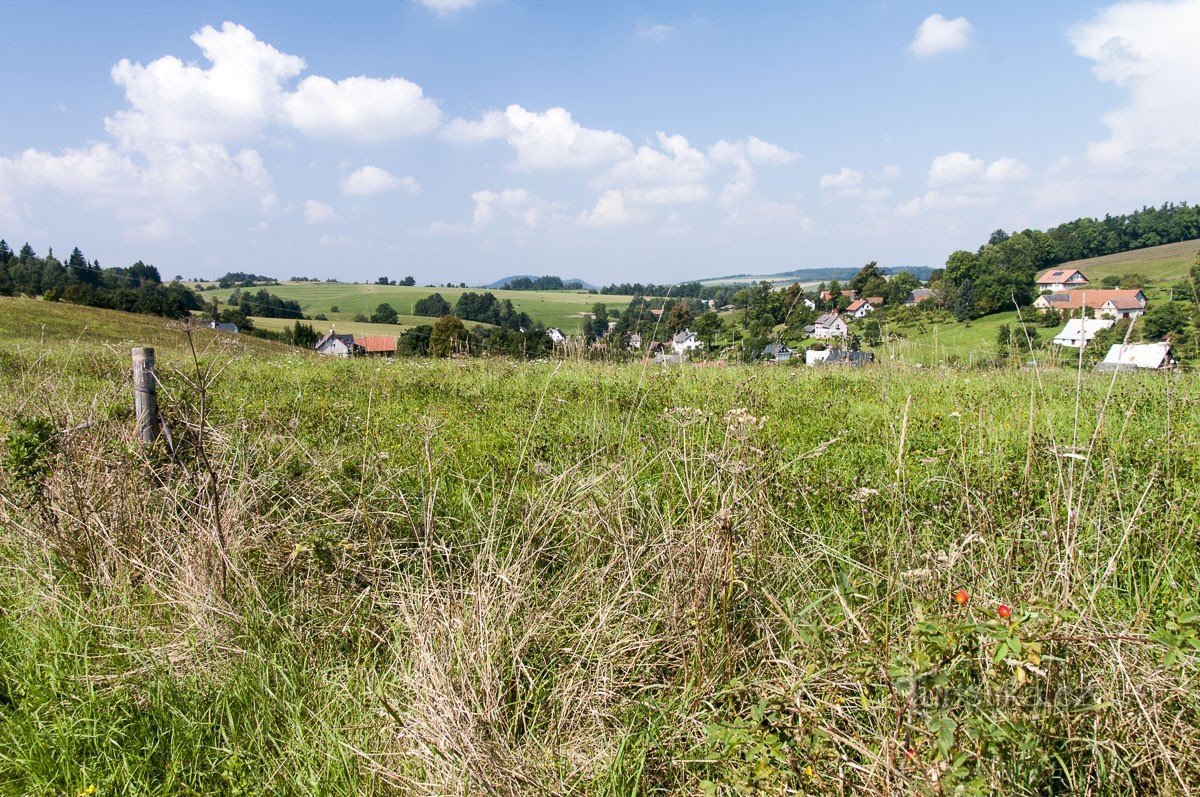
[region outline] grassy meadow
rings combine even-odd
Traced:
[[[400,325],[407,326],[432,323],[433,319],[413,315],[413,306],[418,300],[438,292],[453,306],[461,295],[468,292],[482,293],[487,289],[471,289],[343,283],[322,283],[288,282],[264,288],[281,298],[298,301],[307,316],[323,313],[338,324],[340,330],[358,314],[370,315],[380,303],[390,303],[402,317]],[[510,299],[518,311],[526,312],[535,321],[550,327],[559,327],[571,334],[578,333],[584,313],[589,313],[596,302],[604,302],[614,309],[624,308],[633,297],[591,295],[584,291],[520,291],[492,290],[499,300]],[[234,289],[212,288],[201,293],[205,299],[226,301]],[[344,331],[355,332],[360,330],[346,326]],[[335,305],[340,312],[330,312]]]
[[[1076,268],[1082,270],[1094,283],[1108,276],[1123,276],[1130,273],[1138,273],[1151,278],[1157,282],[1186,281],[1190,267],[1195,263],[1200,246],[1200,240],[1191,240],[1065,263],[1057,268]]]
[[[259,341],[202,333],[193,342],[158,321],[23,300],[3,300],[0,330],[0,795],[181,794],[507,795],[774,794],[1184,794],[1200,789],[1199,564],[1200,383],[1187,374],[1098,376],[1053,370],[671,368],[567,362],[335,360]],[[136,444],[128,373],[131,342],[158,346],[160,395],[171,443]]]

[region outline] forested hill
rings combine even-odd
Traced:
[[[203,306],[198,295],[177,281],[164,285],[157,268],[139,261],[128,267],[102,268],[98,261],[88,261],[76,247],[65,262],[59,261],[50,250],[45,257],[39,257],[27,242],[19,252],[13,252],[5,241],[0,240],[0,295],[26,295],[96,307],[177,318],[184,317]]]
[[[1011,234],[999,229],[975,252],[961,250],[950,254],[944,270],[934,275],[932,282],[942,299],[960,319],[973,318],[1031,303],[1035,297],[1034,277],[1041,271],[1061,263],[1200,238],[1200,206],[1168,203],[1156,208],[1148,207],[1125,215],[1107,216],[1102,219],[1082,218],[1045,230],[1026,230]]]

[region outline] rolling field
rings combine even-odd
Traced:
[[[198,372],[180,333],[158,320],[24,300],[0,302],[0,794],[485,795],[1020,794],[1168,795],[1199,791],[1200,595],[1200,381],[1190,374],[1108,375],[941,369],[664,368],[560,361],[341,360],[211,333],[200,338]],[[129,342],[160,347],[160,398],[174,445],[139,446],[132,431]]]
[[[1007,324],[1014,329],[1020,328],[1017,311],[990,315],[967,323],[959,323],[951,318],[941,321],[926,321],[922,326],[896,326],[894,330],[905,337],[873,349],[879,357],[885,360],[932,365],[952,357],[965,364],[994,359],[997,335],[1001,325]],[[1058,330],[1038,329],[1043,340]],[[852,326],[852,330],[862,334],[863,320]],[[885,329],[893,329],[890,325],[885,325]]]
[[[298,301],[307,315],[323,313],[336,322],[348,322],[357,314],[370,315],[380,303],[390,303],[401,316],[411,316],[401,321],[406,324],[429,323],[435,320],[412,316],[414,302],[437,291],[453,306],[462,294],[468,292],[482,293],[485,289],[433,288],[350,284],[300,283],[263,286],[270,292],[283,298]],[[518,310],[528,313],[533,320],[549,327],[556,326],[571,334],[578,333],[582,320],[582,314],[589,312],[596,302],[606,302],[610,308],[623,309],[633,297],[589,295],[585,292],[536,292],[493,290],[499,300],[510,299]],[[215,298],[226,301],[234,289],[211,289],[200,294],[208,300]],[[334,305],[339,308],[338,314],[329,311]]]
[[[1066,263],[1056,268],[1076,268],[1081,270],[1094,282],[1108,276],[1120,276],[1131,273],[1139,273],[1157,282],[1181,281],[1186,279],[1190,268],[1195,262],[1200,249],[1200,240],[1193,240]]]
[[[414,326],[431,324],[437,320],[426,317],[400,315],[398,324],[378,324],[367,322],[356,322],[352,320],[353,314],[337,314],[339,318],[331,317],[331,321],[319,321],[313,320],[301,322],[312,325],[316,331],[322,334],[328,332],[332,323],[336,332],[360,335],[374,335],[397,336],[405,330]],[[277,331],[290,328],[295,324],[295,319],[285,319],[261,317],[251,317],[257,328]],[[464,324],[470,328],[488,328],[492,325],[469,321]],[[344,316],[346,320],[340,320],[340,316]]]

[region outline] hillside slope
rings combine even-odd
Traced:
[[[1200,239],[1198,239],[1069,262],[1055,268],[1076,268],[1082,270],[1093,282],[1108,276],[1121,276],[1132,273],[1139,273],[1158,283],[1186,279],[1190,267],[1194,264],[1200,248]]]

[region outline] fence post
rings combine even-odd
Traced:
[[[160,431],[160,422],[157,401],[157,384],[154,371],[155,363],[155,348],[133,348],[132,353],[132,370],[134,390],[136,424],[140,440],[144,443],[153,443],[158,436]]]

